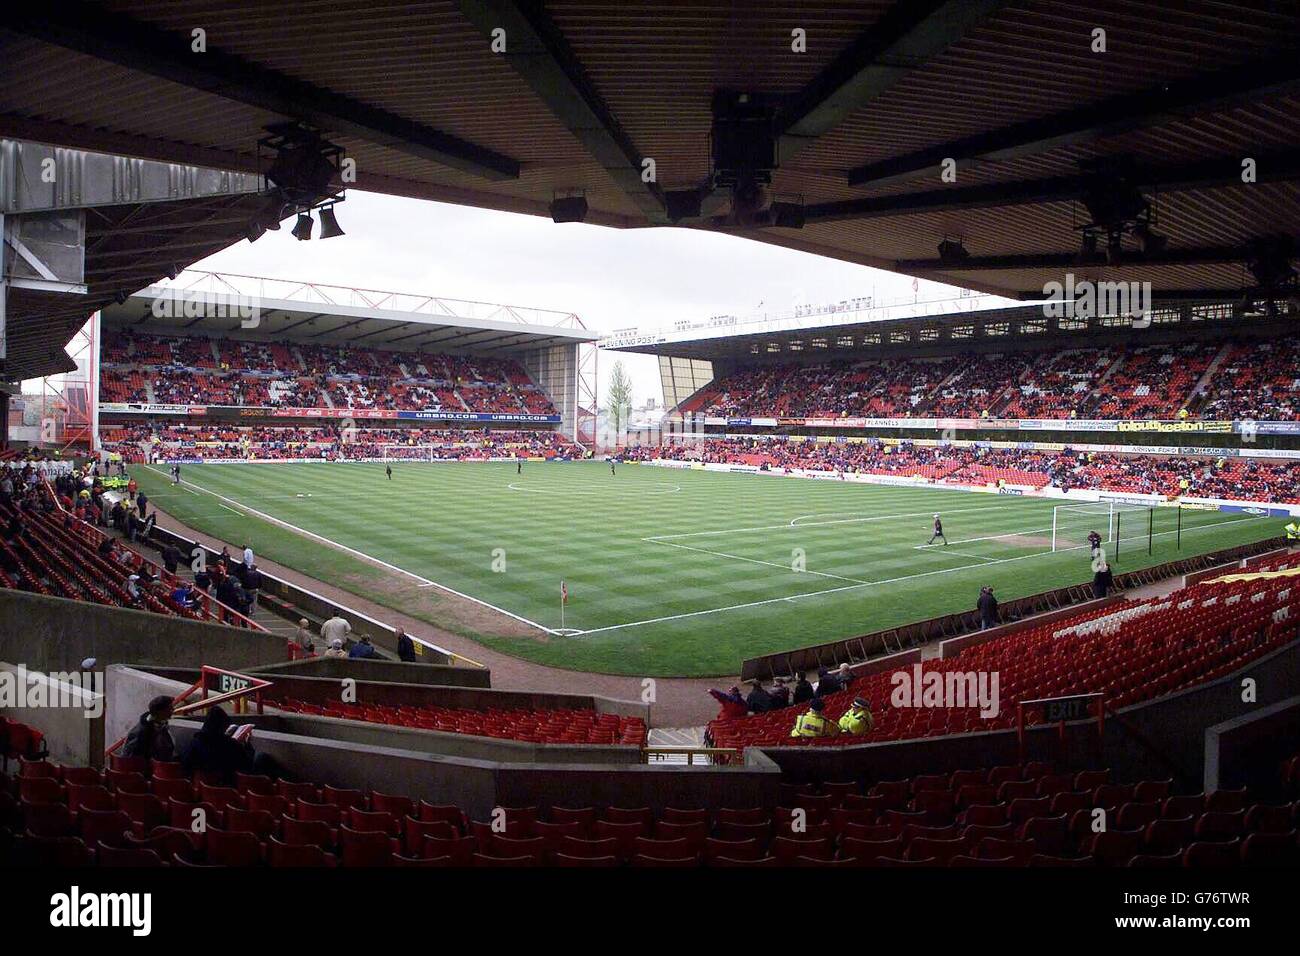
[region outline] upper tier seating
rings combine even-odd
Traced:
[[[971,354],[930,358],[747,365],[708,385],[680,406],[680,412],[729,417],[828,417],[1173,419],[1185,411],[1207,419],[1295,420],[1300,414],[1300,344],[1281,341],[1238,346],[1223,341],[1129,348],[1074,348],[1033,353]],[[1218,357],[1219,361],[1206,385],[1197,386]]]
[[[327,407],[394,410],[436,410],[555,415],[555,407],[518,362],[502,358],[404,352],[352,347],[259,342],[201,337],[159,336],[106,327],[101,352],[101,400],[111,402],[149,402],[155,403],[316,408]]]

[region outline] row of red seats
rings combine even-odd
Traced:
[[[281,696],[267,704],[291,712],[345,718],[415,728],[551,744],[646,745],[647,727],[641,718],[574,709],[531,709],[503,710],[491,708],[484,710],[436,706],[392,706],[342,703],[331,701],[321,705]]]

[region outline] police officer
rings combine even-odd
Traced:
[[[815,696],[810,703],[808,711],[798,717],[790,734],[791,738],[816,738],[833,736],[836,732],[836,727],[830,720],[823,716],[825,704],[824,699]]]
[[[874,717],[870,711],[868,702],[863,697],[856,697],[851,706],[841,717],[838,724],[840,734],[858,737],[864,736],[874,728]]]

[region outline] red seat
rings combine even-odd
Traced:
[[[471,837],[458,836],[450,839],[434,837],[429,837],[425,839],[423,856],[431,858],[446,857],[451,858],[453,866],[467,866],[472,865],[474,855],[477,849],[477,841]]]
[[[1187,847],[1183,854],[1183,866],[1189,868],[1210,868],[1233,867],[1240,863],[1242,841],[1238,838],[1227,841],[1213,842],[1194,842]]]
[[[383,812],[369,812],[353,807],[347,809],[346,818],[351,829],[361,832],[382,832],[394,837],[402,835],[402,826],[398,818],[389,813]]]
[[[28,833],[43,838],[55,838],[73,835],[73,824],[71,814],[67,806],[61,803],[31,802],[25,799],[20,799],[21,816]]]
[[[383,832],[356,831],[342,824],[339,829],[340,856],[343,867],[359,867],[390,866],[395,853],[401,849],[399,843]]]
[[[227,809],[224,819],[224,827],[227,831],[252,833],[260,840],[265,840],[275,832],[276,826],[276,819],[268,811],[260,810],[245,810],[231,807]]]
[[[265,795],[276,793],[275,783],[270,777],[263,775],[253,775],[236,772],[235,778],[235,789],[244,794],[255,793]]]
[[[561,839],[560,851],[566,855],[575,857],[592,858],[608,856],[620,857],[621,851],[620,842],[617,837],[613,837],[591,840],[575,837],[566,836]]]
[[[371,807],[373,811],[378,812],[389,813],[397,819],[407,816],[414,816],[416,812],[415,802],[410,797],[389,795],[378,791],[371,791]]]
[[[907,849],[906,858],[911,861],[933,861],[940,865],[946,865],[953,857],[965,854],[967,848],[964,840],[959,838],[949,839],[936,839],[925,837],[916,837],[909,845]]]
[[[671,807],[665,807],[660,815],[659,824],[688,825],[702,823],[707,828],[709,821],[709,810],[701,808],[695,808],[687,809]]]
[[[699,857],[693,856],[678,858],[659,858],[636,853],[631,859],[631,866],[639,868],[696,868],[699,864]]]
[[[177,780],[188,779],[183,766],[179,761],[168,761],[150,760],[150,772],[154,780]]]
[[[232,832],[214,827],[209,827],[206,832],[206,859],[209,864],[232,867],[241,867],[259,865],[262,861],[262,844],[254,834],[245,832]]]
[[[100,867],[125,868],[158,867],[162,866],[162,857],[153,850],[145,848],[120,848],[101,842],[97,845],[96,856],[96,862]]]
[[[320,846],[311,844],[283,843],[272,836],[267,840],[267,862],[271,867],[304,868],[326,868],[335,866],[337,861],[331,854],[325,852]]]
[[[420,857],[424,854],[426,838],[435,837],[445,839],[454,839],[460,835],[453,825],[446,821],[422,821],[406,815],[402,820],[403,849],[406,855],[412,857]]]
[[[328,850],[337,844],[337,830],[323,820],[303,820],[285,816],[280,819],[281,837],[284,843],[291,845],[313,845]]]
[[[561,853],[554,853],[551,858],[554,866],[572,868],[613,868],[619,866],[619,861],[615,856],[595,857],[576,857]]]
[[[502,858],[475,852],[473,856],[473,863],[474,867],[491,868],[513,868],[534,867],[538,865],[534,858],[528,855],[510,858]]]
[[[1243,841],[1241,847],[1241,862],[1249,866],[1282,867],[1293,868],[1300,864],[1300,848],[1297,844],[1297,834],[1295,829],[1287,832],[1251,833]]]
[[[165,802],[173,798],[187,803],[195,801],[195,796],[191,782],[187,778],[176,779],[155,777],[150,782],[150,791],[161,800]]]
[[[135,826],[135,830],[142,836],[149,833],[156,827],[164,825],[170,820],[168,806],[154,794],[146,794],[118,793],[115,807],[124,812]]]
[[[1162,854],[1180,852],[1193,841],[1195,832],[1195,820],[1190,816],[1180,818],[1155,820],[1146,826],[1144,839],[1145,847],[1149,853]]]
[[[1144,835],[1142,831],[1109,830],[1093,834],[1088,851],[1103,865],[1121,867],[1127,864],[1130,858],[1142,852],[1143,848]]]
[[[87,846],[95,846],[101,841],[113,846],[122,846],[125,833],[131,829],[131,822],[126,814],[118,810],[100,811],[85,809],[76,814],[79,834]]]
[[[442,821],[451,824],[459,834],[464,834],[466,830],[466,816],[459,807],[452,805],[440,805],[430,804],[421,800],[419,804],[419,820],[427,822],[435,822]]]
[[[604,809],[601,818],[611,823],[640,823],[644,832],[648,832],[653,822],[653,815],[649,807],[631,808],[623,808],[610,806]]]
[[[493,839],[490,845],[490,855],[500,858],[515,858],[523,856],[531,858],[536,865],[542,865],[545,861],[545,855],[548,849],[546,840],[541,837],[513,838],[497,834]]]
[[[575,822],[579,824],[582,832],[586,833],[590,831],[596,820],[596,811],[594,807],[574,808],[551,806],[549,813],[550,821],[554,823],[566,823]]]
[[[364,793],[358,789],[335,788],[324,784],[321,788],[321,798],[324,803],[333,805],[343,808],[351,808],[366,809],[366,802]]]

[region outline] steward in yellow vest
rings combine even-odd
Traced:
[[[798,717],[790,734],[791,738],[815,738],[833,736],[836,732],[836,726],[822,714],[825,706],[824,699],[815,696],[810,702],[808,711]]]
[[[1290,521],[1284,528],[1287,540],[1300,540],[1300,526],[1294,521]]]
[[[869,709],[868,702],[861,697],[857,697],[850,708],[839,719],[838,726],[841,734],[859,737],[864,736],[874,728],[874,718]]]

